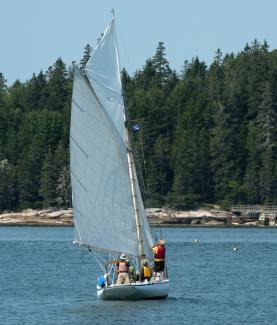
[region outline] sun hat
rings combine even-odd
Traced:
[[[122,260],[126,260],[127,258],[126,254],[121,254],[120,259]]]

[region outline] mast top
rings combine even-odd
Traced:
[[[111,9],[112,15],[113,20],[115,15],[115,10],[113,9]]]

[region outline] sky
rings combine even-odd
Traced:
[[[99,36],[105,29],[111,19],[111,9],[115,8],[115,14],[121,64],[131,75],[137,70],[142,68],[146,60],[154,55],[159,41],[164,42],[166,49],[166,56],[172,69],[181,71],[185,60],[189,60],[197,56],[209,65],[213,60],[216,51],[219,47],[223,54],[242,51],[247,42],[251,44],[255,38],[262,43],[266,39],[272,51],[277,48],[276,18],[277,8],[277,0],[141,0],[0,0],[1,25],[0,40],[0,69],[10,86],[17,79],[23,82],[31,78],[33,73],[39,74],[40,70],[46,71],[60,56],[68,66],[73,61],[79,62],[82,57],[85,45],[90,44],[94,49]]]

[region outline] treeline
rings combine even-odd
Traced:
[[[165,57],[165,49],[163,43],[159,43],[156,53],[153,58],[148,60],[142,70],[136,72],[133,78],[123,73],[127,104],[132,122],[141,124],[141,130],[134,134],[137,156],[141,162],[143,177],[149,181],[146,187],[146,198],[150,206],[165,204],[181,208],[193,207],[201,203],[218,203],[225,207],[231,204],[242,203],[247,204],[277,204],[277,125],[276,121],[277,105],[277,50],[270,51],[266,41],[262,44],[255,40],[251,46],[247,45],[237,56],[232,53],[223,56],[219,49],[210,68],[196,57],[190,62],[186,62],[180,75],[171,69]]]
[[[147,206],[171,205],[180,208],[189,208],[205,203],[216,203],[226,206],[235,203],[246,203],[277,204],[277,164],[276,155],[277,133],[276,115],[277,111],[277,50],[269,51],[268,44],[255,41],[235,56],[233,53],[223,56],[218,49],[213,62],[209,67],[197,58],[185,63],[182,71],[178,74],[171,69],[166,59],[164,43],[159,43],[155,55],[146,61],[145,65],[131,77],[124,70],[122,74],[125,98],[128,109],[130,131],[134,141],[135,155],[144,194]],[[30,207],[37,208],[48,206],[71,206],[71,198],[69,170],[69,132],[71,97],[73,77],[73,64],[67,68],[60,58],[45,73],[41,72],[24,83],[17,81],[11,86],[7,86],[4,76],[0,72],[0,210],[12,210]],[[87,44],[80,65],[82,70],[93,50]]]
[[[6,86],[4,77],[0,74],[0,210],[32,207],[38,208],[44,205],[70,205],[70,198],[68,176],[69,172],[68,153],[69,124],[70,114],[70,96],[72,88],[72,78],[60,58],[55,63],[45,74],[41,72],[37,75],[34,74],[30,80],[24,83],[17,81],[10,87]]]

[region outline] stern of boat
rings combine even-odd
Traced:
[[[103,289],[97,290],[97,297],[102,300],[134,300],[157,299],[163,299],[167,298],[169,292],[169,288],[170,280],[166,279],[167,280],[157,282],[143,283],[139,282],[127,285],[123,284],[124,285],[112,285]]]

